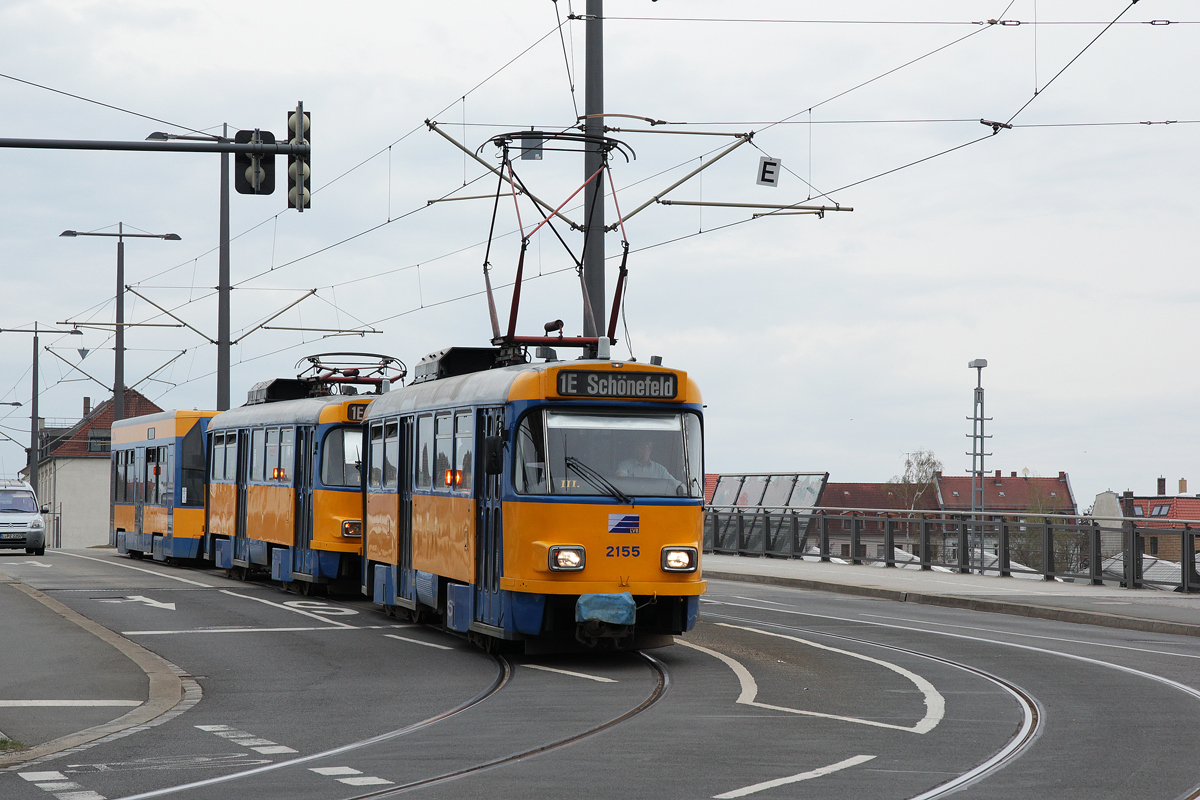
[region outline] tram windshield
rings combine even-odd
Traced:
[[[514,469],[515,488],[519,493],[597,496],[609,496],[626,503],[632,496],[703,498],[702,436],[699,416],[681,412],[640,414],[611,412],[545,410],[528,414],[518,427]]]
[[[332,429],[325,437],[322,453],[321,482],[327,486],[359,487],[362,458],[363,432],[359,427],[338,427]]]

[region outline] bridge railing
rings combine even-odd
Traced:
[[[1008,514],[870,509],[706,506],[704,526],[704,551],[720,554],[833,561],[889,567],[969,573],[1183,591],[1200,591],[1198,542],[1200,520],[1113,518],[1034,513]]]

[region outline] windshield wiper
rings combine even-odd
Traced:
[[[594,488],[612,496],[623,503],[633,505],[633,499],[624,493],[609,481],[601,474],[592,468],[584,464],[579,459],[568,455],[565,459],[566,466],[575,471]]]

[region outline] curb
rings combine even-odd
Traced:
[[[709,579],[782,586],[894,601],[1028,617],[1056,621],[1156,633],[1200,637],[1200,625],[1132,617],[1114,614],[987,599],[937,594],[906,592],[871,586],[863,586],[797,578],[705,570],[704,575]]]
[[[0,768],[19,765],[87,744],[96,740],[146,724],[175,708],[185,697],[184,681],[163,659],[150,651],[89,619],[41,592],[17,581],[6,580],[5,582],[113,647],[132,661],[146,674],[149,680],[148,701],[113,721],[95,726],[22,750],[0,754]]]

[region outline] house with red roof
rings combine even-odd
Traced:
[[[1016,471],[1005,477],[1000,469],[986,475],[983,482],[983,510],[997,515],[1035,513],[1076,515],[1078,510],[1067,473],[1061,472],[1055,477],[1018,476]],[[938,505],[941,510],[953,512],[969,512],[973,510],[972,502],[973,476],[944,476],[939,473],[936,477]]]
[[[47,545],[51,547],[82,548],[109,544],[111,460],[111,429],[113,418],[113,406],[111,398],[91,409],[90,399],[85,398],[82,418],[71,427],[43,431],[39,447],[38,482],[39,502],[50,506],[51,512],[47,521]],[[126,388],[123,408],[126,418],[161,412],[163,410],[136,390]]]

